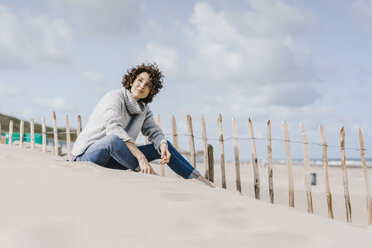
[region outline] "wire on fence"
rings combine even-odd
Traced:
[[[314,142],[310,142],[304,143],[303,141],[295,140],[288,140],[289,141],[287,142],[298,144],[305,144],[316,145],[322,147],[323,145],[324,144]],[[250,139],[257,140],[263,140],[267,141],[268,140],[267,138],[257,137],[252,138],[250,137],[238,137],[237,140],[252,140]],[[360,148],[345,147],[346,150],[362,151],[361,150]],[[287,141],[287,140],[278,138],[272,138],[271,141],[276,141],[283,142]],[[333,148],[341,148],[341,146],[335,145],[328,145],[327,143],[326,147]],[[207,140],[212,141],[218,141],[221,139],[217,138],[207,138]],[[223,140],[224,142],[235,138],[231,136],[232,137],[224,138]],[[192,136],[193,138],[202,140],[204,138],[193,135]],[[190,136],[187,134],[178,134],[178,136]],[[174,134],[165,133],[164,135],[171,136]],[[371,151],[372,153],[372,149],[362,149],[365,151]]]
[[[296,144],[305,144],[316,145],[322,147],[323,145],[324,144],[313,142],[311,142],[303,143],[303,141],[295,140],[288,140],[289,141],[288,142]],[[238,137],[237,140],[252,140],[250,139],[257,140],[263,140],[267,141],[268,139],[267,138],[257,137],[252,138],[250,137]],[[53,135],[55,133],[52,131],[48,132],[40,132],[37,134],[35,134],[35,137],[39,137],[42,134],[49,134]],[[360,148],[346,147],[345,147],[346,150],[362,151],[361,150]],[[271,141],[276,141],[283,142],[287,141],[287,140],[278,138],[272,138]],[[326,147],[333,148],[341,148],[341,146],[335,145],[328,145],[327,143]],[[218,141],[221,139],[217,138],[207,138],[207,141]],[[234,139],[235,138],[231,136],[223,139],[224,142],[230,140]],[[203,140],[203,137],[192,135],[193,138]],[[189,134],[178,134],[178,136],[184,136],[188,138]],[[173,136],[173,134],[167,133],[163,135],[169,136]],[[372,152],[372,149],[363,149],[363,151],[368,151]],[[71,131],[70,134],[77,134],[77,131]],[[58,132],[58,134],[66,134],[66,132]]]
[[[50,132],[39,132],[39,134],[54,134],[54,132],[52,131]],[[68,133],[73,134],[77,134],[77,131],[71,131]],[[58,134],[66,134],[66,132],[58,132]]]

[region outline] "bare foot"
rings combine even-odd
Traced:
[[[211,182],[201,175],[199,175],[196,179],[200,181],[213,188],[217,188],[217,186],[213,183]]]

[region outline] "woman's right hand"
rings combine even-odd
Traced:
[[[138,159],[139,166],[142,173],[149,174],[156,174],[151,166],[145,156],[140,156]]]
[[[157,174],[153,169],[149,163],[145,156],[138,148],[134,143],[130,142],[125,142],[128,148],[136,159],[137,159],[140,169],[141,172],[144,173],[149,174],[153,174],[157,175]]]

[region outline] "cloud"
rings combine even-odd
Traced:
[[[140,63],[144,61],[151,62],[156,62],[160,68],[164,72],[167,77],[172,77],[176,75],[178,71],[178,53],[177,49],[172,47],[158,44],[154,42],[150,42],[146,44],[146,48],[144,51],[140,52],[139,57],[137,62]]]
[[[70,20],[74,22],[81,31],[94,35],[101,36],[101,35],[108,36],[115,36],[124,34],[127,32],[136,32],[138,24],[141,20],[144,14],[144,6],[133,0],[49,0],[55,8],[56,11],[59,11],[69,16]]]
[[[218,11],[206,3],[197,3],[191,16],[185,31],[191,44],[193,53],[187,67],[193,81],[201,83],[219,84],[226,84],[230,87],[240,89],[249,87],[248,95],[253,96],[259,92],[270,98],[265,101],[260,100],[261,104],[295,107],[313,103],[320,95],[310,86],[302,88],[305,84],[313,83],[320,80],[318,69],[312,57],[310,49],[296,42],[296,37],[313,28],[316,24],[316,19],[310,10],[290,5],[278,0],[267,0],[265,1],[248,1],[249,10],[238,14],[224,11]],[[288,91],[294,95],[288,99]],[[287,96],[287,99],[278,99],[282,96]],[[304,94],[311,91],[311,94]]]
[[[86,71],[81,74],[83,78],[85,83],[86,83],[91,87],[93,88],[96,93],[101,94],[107,90],[105,86],[106,86],[106,82],[105,81],[103,75],[97,72],[91,71]]]
[[[359,17],[361,17],[370,22],[372,22],[372,1],[370,0],[359,0],[357,1],[352,3],[351,5],[353,10],[357,13]]]
[[[46,108],[57,111],[75,111],[76,109],[76,107],[70,102],[65,98],[61,97],[56,97],[54,98],[35,98],[34,101],[35,103],[44,108]]]
[[[311,26],[307,21],[301,21],[300,15],[304,15],[306,20],[306,14],[279,1],[274,1],[278,6],[277,10],[279,14],[271,16],[273,10],[263,6],[270,5],[270,1],[263,1],[267,4],[253,5],[253,10],[242,14],[244,23],[238,25],[229,19],[227,13],[213,9],[208,3],[197,3],[194,8],[194,12],[190,18],[187,32],[194,51],[195,58],[189,62],[189,72],[196,77],[204,78],[214,82],[219,81],[226,81],[255,82],[265,83],[270,82],[278,82],[313,81],[317,77],[310,53],[308,48],[296,44],[293,37],[297,30]],[[284,23],[288,27],[278,31],[279,23]],[[290,25],[291,21],[300,23]],[[285,16],[291,14],[293,18]]]
[[[253,32],[258,35],[268,36],[271,37],[276,36],[299,35],[304,33],[316,26],[316,18],[311,10],[288,4],[280,0],[263,0],[259,1],[251,0],[247,0],[252,10],[245,15],[244,16],[244,21],[241,22],[243,27],[248,27],[247,32]]]
[[[23,90],[21,88],[12,86],[10,85],[0,84],[0,95],[1,97],[12,96],[10,97],[16,96],[20,96],[23,92]]]
[[[15,68],[32,66],[39,63],[48,64],[52,63],[57,64],[69,62],[72,53],[73,39],[72,31],[63,20],[55,18],[50,18],[40,15],[34,15],[28,11],[21,14],[17,15],[4,5],[0,5],[0,66]]]
[[[319,92],[305,85],[286,84],[286,85],[264,87],[257,89],[252,93],[249,89],[241,88],[226,88],[224,95],[210,94],[203,97],[203,102],[202,106],[206,106],[205,112],[208,113],[220,112],[236,116],[249,116],[256,119],[281,118],[294,119],[298,118],[298,114],[304,112],[302,109],[310,109],[309,106],[315,104],[317,100],[322,98]],[[307,110],[307,114],[311,113]]]
[[[307,85],[297,84],[283,84],[281,85],[272,85],[269,87],[264,87],[260,89],[260,93],[255,98],[255,102],[258,104],[268,105],[302,107],[314,103],[316,99],[320,99],[321,95],[317,90],[312,88]]]

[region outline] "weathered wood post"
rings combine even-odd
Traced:
[[[295,203],[294,198],[294,190],[293,175],[292,162],[290,152],[290,143],[288,131],[288,127],[286,121],[283,121],[283,126],[285,143],[286,157],[288,171],[288,175],[289,193],[289,205],[290,207],[294,207]]]
[[[180,150],[179,151],[178,139],[178,134],[177,130],[176,119],[174,115],[171,115],[172,130],[173,140],[173,145],[179,152]]]
[[[161,115],[157,114],[157,119],[156,117],[157,121],[157,124],[161,130],[161,121],[160,116]],[[165,165],[161,165],[160,163],[161,172],[161,176],[165,176]]]
[[[205,171],[207,172],[209,168],[209,161],[208,163],[209,155],[209,147],[207,143],[207,137],[205,121],[204,115],[203,113],[201,117],[202,131],[203,144],[204,156],[204,161]],[[209,173],[206,174],[207,178],[208,180],[209,178]]]
[[[371,225],[372,223],[372,203],[371,192],[368,174],[367,166],[366,162],[365,153],[364,142],[362,132],[360,128],[358,130],[360,146],[361,159],[364,175],[366,187],[367,208],[368,214],[368,224]]]
[[[143,144],[146,145],[149,143],[148,138],[147,136],[143,136]]]
[[[176,120],[175,116],[172,113],[171,117],[172,131],[173,141],[173,145],[176,149],[179,153],[180,151],[178,143],[178,134]],[[177,173],[177,178],[182,178],[178,175]]]
[[[236,121],[235,117],[233,117],[232,121],[233,131],[234,149],[235,164],[236,176],[236,187],[239,192],[241,192],[241,185],[240,170],[239,151],[238,139],[238,135]]]
[[[267,163],[268,167],[268,175],[269,187],[269,191],[270,203],[274,204],[274,196],[273,181],[273,177],[272,158],[272,146],[271,127],[271,123],[269,119],[267,122],[267,138],[268,144],[267,142],[268,159]]]
[[[222,116],[220,113],[218,116],[217,123],[218,121],[219,138],[220,156],[221,172],[222,188],[226,189],[226,178],[225,167],[225,163],[224,144],[223,132],[222,123]]]
[[[344,127],[341,127],[340,133],[341,137],[341,166],[343,174],[344,193],[345,199],[346,214],[347,222],[352,222],[352,216],[351,207],[349,190],[348,183],[347,171],[346,164],[345,145],[345,134]]]
[[[157,114],[156,118],[156,122],[160,129],[161,129],[161,121],[160,114]]]
[[[59,155],[58,148],[59,147],[58,140],[58,132],[57,128],[56,115],[54,111],[53,114],[53,124],[54,140],[54,155],[58,156]]]
[[[207,152],[208,160],[207,158],[208,164],[208,180],[214,183],[214,163],[213,146],[209,144],[207,146]]]
[[[196,159],[195,150],[194,137],[192,123],[192,119],[190,115],[187,115],[186,120],[187,127],[188,129],[189,138],[190,154],[190,158],[191,164],[195,169],[196,167]]]
[[[308,142],[305,128],[303,124],[301,122],[300,125],[301,131],[303,144],[304,156],[305,178],[306,185],[307,205],[308,206],[307,210],[309,213],[313,213],[312,193],[311,189],[310,174],[310,163],[308,146]]]
[[[42,118],[42,152],[45,153],[47,152],[47,141],[46,126],[45,118],[43,116]]]
[[[31,143],[31,149],[34,150],[35,148],[35,135],[34,124],[34,120],[32,117],[30,120],[30,127]]]
[[[67,154],[67,158],[70,162],[72,160],[71,147],[71,135],[70,130],[69,117],[67,113],[66,116],[66,140]]]
[[[11,145],[13,144],[13,120],[10,120],[9,125],[8,141],[8,144]]]
[[[248,124],[250,136],[250,141],[252,153],[252,161],[254,176],[254,187],[255,197],[258,201],[260,198],[260,183],[259,170],[257,162],[258,162],[256,151],[255,140],[254,136],[252,123],[250,117],[248,120]]]
[[[82,124],[81,117],[79,114],[77,117],[77,138],[79,136],[82,130]]]
[[[333,212],[332,201],[332,197],[330,189],[329,179],[328,172],[328,163],[327,146],[327,142],[325,136],[323,127],[320,125],[319,127],[322,141],[323,155],[323,162],[325,177],[325,183],[327,199],[328,209],[328,217],[332,219],[334,218]]]
[[[22,119],[20,122],[20,144],[19,142],[20,147],[23,147],[24,131],[24,122]]]

